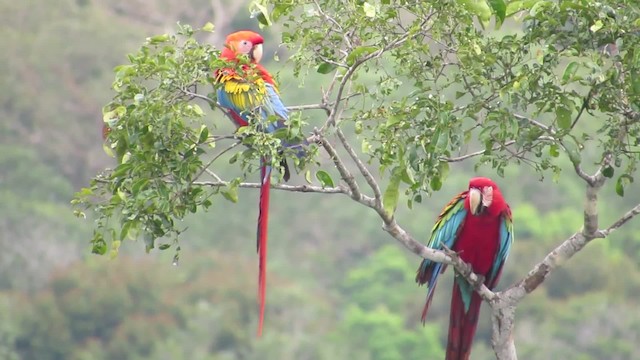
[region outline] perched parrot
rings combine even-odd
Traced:
[[[468,190],[461,192],[445,207],[437,219],[427,246],[434,249],[442,250],[445,246],[457,252],[461,259],[472,267],[474,273],[484,278],[484,284],[492,290],[498,282],[513,241],[513,226],[511,212],[498,187],[490,178],[477,177],[470,180]],[[449,328],[446,355],[446,360],[465,360],[469,359],[473,339],[476,329],[482,299],[469,283],[460,275],[456,273],[452,293]],[[420,285],[427,284],[428,290],[426,301],[421,317],[424,324],[440,273],[444,272],[447,265],[424,259],[417,271],[416,282]]]
[[[263,51],[262,47],[264,40],[260,34],[247,30],[235,32],[227,36],[224,48],[221,52],[221,58],[230,62],[238,61],[238,56],[246,55],[250,61],[250,65],[243,65],[239,68],[229,68],[217,69],[214,74],[215,81],[220,84],[217,96],[220,106],[224,108],[231,119],[237,127],[247,126],[251,121],[260,121],[262,130],[271,133],[286,126],[285,122],[288,118],[288,111],[281,101],[276,83],[267,70],[259,63],[262,57]],[[258,280],[259,314],[258,337],[262,333],[265,307],[266,281],[267,232],[272,163],[270,158],[264,156],[261,160],[261,180],[257,234],[257,249],[259,256],[259,276]],[[296,156],[302,157],[305,153],[304,146],[306,141],[294,144],[283,143],[284,147],[293,148]],[[288,180],[290,175],[287,164],[283,161],[281,165],[284,169],[284,180]]]

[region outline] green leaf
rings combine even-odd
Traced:
[[[392,115],[387,118],[386,127],[391,127],[396,124],[402,121],[404,119],[400,116],[396,115]]]
[[[632,94],[636,96],[640,96],[640,71],[636,70],[637,69],[632,69],[630,72],[631,90]]]
[[[596,32],[601,29],[602,29],[603,25],[604,25],[602,21],[601,20],[597,20],[590,28],[591,31],[595,33]]]
[[[551,144],[549,148],[549,155],[554,158],[559,156],[560,152],[559,151],[559,146],[555,144]]]
[[[401,176],[402,181],[409,185],[411,185],[415,184],[415,180],[413,174],[413,173],[410,168],[406,167],[404,167],[402,173],[402,178]]]
[[[194,112],[197,116],[203,116],[204,114],[204,112],[200,106],[196,104],[192,104],[191,107]]]
[[[575,61],[573,61],[568,64],[567,65],[563,73],[561,82],[563,85],[568,83],[573,77],[577,71],[578,69],[578,63]]]
[[[163,35],[158,35],[147,38],[147,41],[151,44],[157,44],[165,42],[169,40],[170,36],[167,34],[161,34]]]
[[[115,157],[115,155],[113,151],[109,145],[105,142],[104,144],[103,142],[103,151],[110,157]]]
[[[165,250],[171,247],[171,244],[162,244],[160,245],[159,245],[158,249],[161,250]]]
[[[92,253],[100,255],[104,255],[106,253],[107,249],[107,245],[104,239],[102,234],[98,233],[94,233],[94,238],[92,241],[93,244],[92,249]]]
[[[606,166],[602,171],[603,176],[607,177],[608,178],[612,178],[614,174],[614,168],[611,166]]]
[[[363,7],[364,12],[367,17],[369,17],[374,18],[376,15],[376,7],[368,2],[364,2]]]
[[[207,22],[201,29],[202,31],[209,32],[213,32],[214,28],[214,26],[211,22]]]
[[[354,131],[357,136],[363,132],[363,125],[362,121],[356,121],[354,127]]]
[[[616,184],[615,190],[618,195],[622,197],[623,195],[624,197],[624,188],[628,185],[634,181],[633,177],[627,174],[623,174],[617,179]]]
[[[393,170],[393,171],[388,185],[384,192],[383,197],[383,207],[385,211],[389,216],[393,216],[399,200],[399,187],[401,180],[401,169],[397,168]]]
[[[132,221],[128,221],[124,222],[123,226],[122,226],[119,238],[120,240],[124,240],[126,238],[133,223]]]
[[[356,60],[362,57],[370,54],[378,50],[378,47],[372,46],[361,46],[357,47],[347,56],[346,61],[347,65],[351,66],[352,65],[356,62]]]
[[[140,179],[134,183],[131,189],[132,195],[136,195],[142,190],[146,187],[149,182],[149,179],[145,178],[141,178],[143,179]]]
[[[440,176],[438,175],[436,175],[432,177],[430,181],[430,186],[434,191],[438,191],[441,189],[442,185],[442,180]]]
[[[560,128],[564,130],[568,130],[571,126],[572,120],[571,115],[572,113],[570,109],[562,106],[557,108],[556,109],[556,120],[559,127]]]
[[[253,14],[257,13],[256,17],[261,27],[266,26],[271,26],[272,22],[270,18],[269,12],[267,8],[258,1],[253,1],[251,4],[251,10]]]
[[[305,180],[308,184],[312,184],[311,173],[310,169],[305,171],[305,177],[304,175]]]
[[[231,202],[236,203],[237,203],[238,199],[238,193],[237,191],[238,187],[236,182],[230,182],[227,186],[226,188],[221,190],[221,193],[225,199]]]
[[[337,66],[333,64],[324,62],[326,63],[322,63],[317,69],[317,72],[321,74],[328,74],[332,72],[336,69]]]
[[[198,136],[198,143],[201,144],[207,141],[209,133],[208,130],[207,126],[203,124],[202,126],[201,124],[200,132]]]
[[[315,173],[316,177],[320,182],[323,188],[328,187],[334,187],[334,183],[332,179],[328,173],[322,170],[320,170]]]
[[[270,20],[266,17],[264,13],[260,13],[257,15],[257,19],[261,26],[270,26]]]
[[[361,148],[362,153],[367,154],[369,154],[371,150],[371,145],[366,139],[362,139]]]
[[[497,22],[497,27],[499,27],[504,21],[506,14],[506,10],[507,6],[503,0],[488,0],[489,4],[493,10],[495,14],[498,21]]]
[[[532,8],[535,4],[543,0],[526,0],[522,1],[519,0],[515,1],[510,1],[507,6],[506,9],[506,16],[509,17],[520,11],[524,10],[528,10]]]
[[[477,16],[480,20],[484,21],[488,21],[492,15],[491,9],[485,0],[458,0],[458,2],[464,6],[468,11]]]
[[[154,235],[148,232],[145,232],[144,236],[143,237],[145,245],[145,250],[147,253],[152,249],[154,248],[154,244],[155,240]]]
[[[116,167],[114,171],[112,172],[111,177],[112,179],[120,177],[127,173],[134,166],[130,163],[125,163]]]
[[[563,144],[566,152],[569,157],[570,161],[575,165],[579,165],[581,162],[581,156],[578,145],[574,142],[570,140]]]

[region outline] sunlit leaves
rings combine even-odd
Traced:
[[[123,240],[136,238],[141,233],[147,250],[153,249],[156,238],[177,237],[182,230],[177,224],[188,213],[194,213],[199,206],[206,207],[212,202],[202,188],[192,184],[203,165],[201,157],[206,151],[203,145],[209,142],[209,125],[200,122],[206,114],[199,104],[191,101],[190,92],[196,92],[197,85],[208,85],[212,61],[218,57],[213,48],[207,45],[200,45],[192,37],[194,31],[189,25],[179,25],[178,35],[163,34],[149,37],[139,51],[129,55],[130,63],[116,67],[113,87],[116,92],[114,98],[103,110],[103,120],[111,130],[104,149],[116,157],[118,164],[98,181],[93,182],[91,189],[77,195],[76,205],[91,206],[94,196],[104,197],[107,201],[94,204],[97,215],[97,228],[92,242],[94,253],[105,254],[108,243],[117,244]],[[214,28],[210,24],[205,26],[209,31]]]

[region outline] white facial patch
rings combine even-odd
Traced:
[[[493,199],[493,189],[491,186],[487,186],[482,189],[482,204],[483,206],[488,208],[491,204]]]
[[[237,52],[241,54],[249,54],[253,46],[254,45],[250,42],[246,40],[245,40],[238,42],[238,47]]]

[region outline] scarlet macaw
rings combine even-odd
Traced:
[[[238,56],[246,55],[250,61],[251,65],[244,65],[239,69],[226,68],[215,70],[215,81],[221,85],[217,93],[218,102],[226,111],[237,127],[247,126],[251,121],[260,121],[263,131],[271,133],[286,126],[285,122],[288,118],[288,111],[281,101],[276,83],[267,70],[259,63],[263,53],[262,47],[264,40],[260,34],[250,31],[238,31],[227,36],[224,48],[221,52],[220,58],[231,62],[238,61]],[[258,281],[259,315],[258,336],[262,334],[265,306],[266,281],[267,231],[270,185],[271,181],[271,160],[266,157],[261,157],[261,180],[257,237],[257,249],[259,256],[259,277]],[[293,144],[282,143],[286,147],[296,149],[295,154],[300,157],[304,155],[303,143]],[[288,166],[283,162],[285,182],[289,177]],[[275,117],[276,121],[270,122]]]
[[[484,284],[492,290],[498,282],[513,241],[513,226],[511,212],[498,187],[490,178],[477,177],[470,180],[468,190],[461,192],[446,206],[436,220],[428,246],[430,248],[442,250],[445,246],[457,252],[461,259],[472,267],[474,273],[484,278]],[[465,360],[469,359],[473,339],[476,329],[482,299],[469,283],[460,275],[456,273],[452,293],[446,360]],[[417,271],[416,281],[419,285],[427,284],[428,290],[426,301],[421,317],[424,324],[440,273],[444,272],[447,265],[424,259]]]

